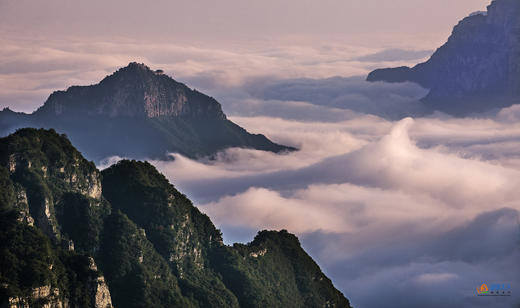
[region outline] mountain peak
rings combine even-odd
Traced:
[[[135,62],[130,62],[126,68],[129,69],[138,69],[148,71],[150,71],[150,68],[143,63],[139,63],[134,61]]]
[[[8,110],[0,111],[0,134],[6,134],[22,127],[42,127],[53,128],[70,136],[77,144],[81,151],[91,159],[98,160],[115,155],[134,158],[165,158],[170,153],[179,153],[193,158],[210,155],[229,147],[241,147],[276,152],[290,151],[296,149],[273,143],[263,135],[251,134],[241,127],[228,120],[219,103],[213,98],[190,88],[168,76],[161,70],[153,70],[144,64],[133,62],[108,76],[97,84],[89,86],[73,86],[64,91],[58,91],[51,94],[45,104],[32,114],[15,113]]]
[[[37,114],[64,115],[78,112],[88,115],[99,115],[111,117],[130,117],[147,118],[170,117],[189,117],[226,119],[220,104],[214,99],[194,90],[164,74],[162,70],[153,71],[149,67],[142,63],[131,62],[129,65],[118,70],[111,75],[106,77],[99,84],[88,86],[74,86],[64,91],[54,92],[40,109],[36,111]]]
[[[403,82],[408,81],[415,82],[430,90],[429,94],[423,99],[424,103],[433,110],[438,110],[454,115],[465,115],[477,112],[483,112],[493,109],[507,107],[518,102],[520,98],[520,60],[517,56],[520,52],[520,0],[495,0],[487,8],[487,12],[480,12],[466,17],[457,24],[447,42],[437,50],[428,61],[418,64],[412,68],[404,67],[385,69],[378,69],[368,74],[367,81]]]
[[[119,77],[124,76],[133,76],[139,79],[144,80],[148,78],[153,78],[157,75],[163,75],[164,72],[161,70],[153,70],[145,64],[136,62],[130,62],[127,66],[119,69],[110,76],[106,78],[113,76]],[[157,72],[162,72],[160,74]],[[171,79],[168,75],[167,77]]]

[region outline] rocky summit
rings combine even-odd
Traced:
[[[90,87],[73,86],[66,91],[57,91],[50,96],[45,104],[35,112],[36,115],[57,116],[75,115],[81,112],[87,115],[98,115],[113,118],[121,117],[144,118],[177,117],[189,117],[225,120],[226,118],[219,103],[214,99],[189,88],[185,85],[174,80],[160,71],[153,71],[146,65],[134,62],[103,79],[98,85]]]
[[[215,99],[176,81],[159,70],[155,71],[143,64],[131,63],[127,67],[123,67],[94,86],[73,86],[64,91],[58,91],[51,94],[43,106],[31,114],[17,113],[7,109],[0,112],[0,134],[6,135],[21,127],[53,128],[61,133],[65,133],[89,159],[98,160],[115,155],[133,158],[163,158],[173,151],[193,158],[210,155],[229,147],[241,147],[276,152],[290,151],[295,149],[273,143],[263,135],[249,133],[244,129],[227,119],[220,105]]]
[[[312,259],[301,247],[297,237],[285,231],[262,231],[248,244],[225,245],[220,230],[150,164],[145,162],[124,160],[100,172],[75,149],[66,137],[51,130],[24,128],[0,140],[0,307],[44,307],[51,308],[84,307],[97,308],[188,307],[350,307],[349,301],[337,290]]]
[[[520,103],[520,0],[495,0],[488,7],[486,12],[476,12],[465,18],[455,27],[447,42],[434,53],[428,61],[417,65],[412,68],[403,67],[375,70],[368,75],[367,80],[372,81],[400,82],[409,81],[415,82],[430,90],[429,94],[423,99],[424,104],[432,110],[437,110],[458,116],[462,116],[510,106],[514,104]]]

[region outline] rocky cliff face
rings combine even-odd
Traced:
[[[438,110],[457,115],[462,115],[504,107],[520,102],[520,2],[515,0],[495,0],[488,7],[487,12],[475,13],[464,19],[456,26],[447,42],[435,52],[427,62],[419,64],[412,68],[404,67],[389,69],[379,69],[372,72],[367,77],[367,81],[380,81],[395,82],[414,81],[431,90],[423,100],[427,106],[434,110]]]
[[[103,308],[111,307],[110,293],[93,260],[89,263],[82,253],[95,250],[97,245],[91,243],[79,243],[80,255],[74,252],[74,240],[81,240],[68,233],[67,223],[63,223],[63,206],[77,207],[71,195],[87,200],[93,213],[103,208],[102,202],[100,173],[91,162],[86,161],[72,146],[67,139],[51,131],[25,129],[6,138],[0,139],[0,176],[3,180],[0,189],[2,197],[0,204],[0,225],[2,258],[0,263],[2,268],[0,298],[6,298],[0,304],[10,307],[31,307],[64,308],[80,306]],[[97,236],[96,231],[92,230],[92,235]]]
[[[59,229],[56,214],[56,208],[63,200],[64,193],[80,195],[96,204],[101,201],[101,181],[100,174],[93,163],[86,161],[76,149],[64,138],[56,137],[56,133],[49,131],[41,131],[36,134],[31,130],[21,130],[16,137],[12,136],[7,137],[4,141],[10,148],[0,151],[0,162],[9,169],[9,174],[16,182],[17,207],[21,215],[21,219],[30,223],[34,222],[48,236],[56,240],[61,240],[61,233]],[[70,154],[64,156],[63,151]]]
[[[91,280],[88,287],[91,291],[91,300],[94,308],[112,308],[112,301],[109,289],[107,285],[103,276],[99,275]],[[89,259],[89,269],[92,271],[98,272],[98,269],[94,259],[91,256]]]
[[[33,289],[30,296],[25,298],[21,297],[12,297],[8,299],[8,308],[28,308],[35,304],[43,308],[68,308],[68,303],[62,301],[59,297],[59,289],[53,289],[48,285],[46,286],[38,287]]]
[[[60,292],[58,288],[53,288],[49,285],[34,288],[29,296],[21,297],[9,297],[6,302],[7,303],[6,308],[29,308],[33,307],[50,308],[70,308],[74,307],[74,304],[71,305],[70,300],[66,297],[60,296]],[[90,301],[90,308],[112,308],[112,304],[108,288],[104,280],[103,276],[99,276],[97,279],[93,280],[91,284],[87,286],[92,293]]]
[[[185,85],[177,82],[165,74],[150,70],[147,66],[134,62],[103,79],[99,84],[86,87],[71,87],[67,90],[54,92],[47,101],[35,114],[65,116],[79,112],[85,112],[91,115],[104,115],[110,117],[145,117],[150,118],[187,116],[226,119],[220,105],[217,101],[189,88]]]
[[[64,136],[48,130],[23,129],[0,140],[0,307],[46,307],[50,308],[85,307],[99,308],[122,307],[350,307],[348,300],[337,290],[310,257],[304,252],[295,236],[285,232],[261,232],[253,242],[247,245],[227,246],[223,244],[222,236],[207,216],[198,211],[187,197],[178,191],[151,165],[145,162],[122,161],[100,173],[91,162],[86,161]]]
[[[94,86],[74,86],[64,91],[58,91],[51,94],[45,104],[32,114],[15,113],[7,109],[0,112],[0,135],[10,133],[16,128],[27,127],[37,127],[52,128],[67,134],[87,157],[97,161],[113,155],[135,158],[165,158],[171,152],[177,152],[190,157],[206,156],[228,147],[243,147],[276,152],[288,151],[294,149],[273,143],[264,136],[250,134],[245,130],[227,119],[219,103],[213,98],[191,89],[162,73],[150,70],[145,64],[131,63],[127,67],[123,67]]]

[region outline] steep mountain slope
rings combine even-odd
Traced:
[[[65,137],[50,130],[22,129],[0,141],[0,286],[0,307],[27,304],[35,306],[46,304],[50,307],[220,307],[350,307],[348,300],[337,290],[310,257],[304,252],[295,236],[286,232],[262,231],[250,244],[223,245],[221,234],[206,215],[199,212],[186,197],[178,191],[152,166],[146,162],[122,161],[100,173],[91,162],[86,161]]]
[[[39,307],[48,302],[53,302],[52,307],[74,307],[78,306],[105,307],[111,304],[110,296],[103,277],[96,267],[94,260],[86,253],[95,251],[101,230],[98,225],[102,218],[109,210],[109,205],[102,199],[100,175],[93,163],[87,162],[68,140],[52,131],[39,131],[26,129],[0,140],[0,238],[1,257],[0,262],[0,305],[5,305],[6,301],[13,305]],[[74,239],[79,252],[73,251]]]
[[[520,102],[520,2],[516,0],[495,0],[488,7],[487,13],[483,12],[473,14],[459,22],[446,43],[435,52],[427,62],[419,64],[412,68],[403,67],[375,70],[368,75],[367,81],[381,81],[396,82],[413,81],[431,90],[423,100],[432,110],[438,110],[456,115],[464,115],[512,105]]]
[[[223,246],[219,247],[214,263],[218,271],[222,275],[224,283],[233,291],[242,307],[348,307],[350,302],[332,287],[332,282],[321,271],[319,267],[301,248],[298,239],[293,235],[284,230],[279,232],[269,231],[260,231],[252,242],[246,245],[236,244],[232,247]]]
[[[32,114],[15,113],[7,109],[0,112],[0,133],[5,135],[16,128],[27,127],[53,128],[60,132],[66,133],[78,147],[89,159],[98,160],[113,155],[137,158],[161,158],[166,156],[168,152],[176,152],[192,157],[209,155],[228,147],[244,147],[276,152],[294,149],[275,144],[262,135],[250,134],[239,126],[228,120],[216,100],[188,87],[157,71],[153,71],[143,64],[131,63],[128,66],[103,79],[99,84],[88,86],[74,86],[64,91],[58,91],[51,94],[45,104]]]

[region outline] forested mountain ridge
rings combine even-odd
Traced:
[[[348,300],[333,285],[301,247],[297,238],[286,231],[261,231],[250,244],[223,245],[221,234],[207,216],[203,214],[161,174],[150,163],[124,160],[100,172],[75,149],[66,137],[51,130],[22,129],[7,137],[0,139],[0,305],[11,307],[26,305],[33,307],[294,307],[350,307]]]

